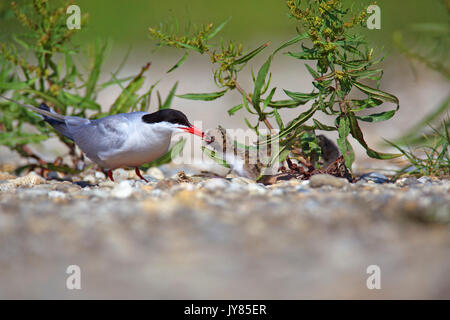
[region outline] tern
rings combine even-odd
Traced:
[[[7,97],[1,96],[5,99],[39,114],[57,131],[75,143],[86,155],[89,159],[108,170],[108,177],[114,182],[112,170],[125,167],[135,167],[135,171],[138,177],[148,182],[140,173],[139,166],[159,158],[167,153],[173,132],[187,132],[204,138],[204,134],[201,130],[193,126],[183,112],[172,109],[164,109],[152,113],[142,112],[121,113],[94,120],[73,116],[64,116],[57,113],[44,103],[37,107],[20,103]]]

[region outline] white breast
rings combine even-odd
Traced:
[[[141,122],[133,122],[128,126],[127,131],[126,138],[120,148],[113,149],[98,153],[98,158],[100,158],[103,163],[102,165],[111,169],[128,166],[132,167],[136,167],[157,159],[162,156],[168,151],[171,139],[171,130],[165,127]]]

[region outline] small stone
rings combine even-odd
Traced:
[[[11,180],[9,181],[12,183],[16,186],[31,186],[45,183],[45,179],[33,172],[30,172],[28,175]]]
[[[361,175],[359,182],[360,181],[373,182],[379,184],[381,184],[389,182],[389,178],[382,174],[377,172],[372,172]]]
[[[419,182],[423,184],[430,183],[432,182],[432,179],[431,178],[426,176],[423,176],[418,179],[416,180]]]
[[[62,199],[66,198],[66,194],[62,193],[64,192],[58,191],[50,191],[48,194],[49,198],[54,199]]]
[[[47,176],[47,180],[60,180],[64,178],[63,174],[60,172],[54,171],[50,171]]]
[[[126,181],[122,181],[116,185],[112,191],[112,196],[117,198],[124,199],[130,197],[133,192],[133,188],[130,182],[125,180]]]
[[[123,169],[118,169],[113,171],[113,177],[115,182],[120,182],[128,179],[129,177],[129,175],[127,171]]]
[[[398,185],[401,187],[408,186],[416,185],[420,183],[417,178],[413,177],[408,177],[406,178],[402,178],[397,180],[396,183]]]
[[[95,184],[97,181],[97,180],[94,175],[89,175],[85,176],[83,180],[91,184]]]
[[[267,190],[262,184],[258,184],[252,183],[254,184],[248,184],[248,190],[250,194],[255,194],[262,195],[266,193],[267,191]]]
[[[228,188],[230,183],[227,180],[219,178],[213,178],[204,182],[203,187],[208,190],[212,191],[221,190]]]
[[[115,182],[109,180],[105,180],[101,182],[97,185],[100,187],[107,187],[112,188],[116,185]]]
[[[157,180],[163,180],[165,177],[163,173],[159,168],[155,167],[151,167],[146,171],[146,175],[148,175],[152,177]]]
[[[106,180],[106,176],[103,172],[97,171],[95,173],[95,177],[98,181],[102,181]]]
[[[342,178],[338,178],[331,175],[325,174],[316,174],[311,177],[309,181],[309,185],[313,188],[318,188],[324,186],[331,186],[337,188],[341,188],[345,186],[349,185],[349,183],[346,179]]]

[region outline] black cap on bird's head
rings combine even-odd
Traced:
[[[179,129],[204,138],[204,133],[200,130],[192,125],[189,121],[186,115],[182,112],[177,110],[171,109],[163,109],[153,113],[147,114],[142,117],[143,122],[151,124],[155,123],[166,122],[177,125],[179,125]]]

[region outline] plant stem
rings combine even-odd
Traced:
[[[235,87],[241,94],[245,96],[248,102],[252,105],[253,105],[253,101],[252,100],[249,96],[239,84],[236,80],[235,78],[232,78],[233,83]],[[275,134],[276,133],[273,127],[267,118],[264,115],[264,119],[262,120],[266,126],[271,132],[273,134]]]

